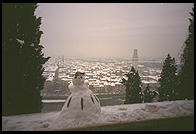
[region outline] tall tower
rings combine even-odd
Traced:
[[[62,66],[64,66],[64,56],[62,56]]]
[[[138,55],[137,51],[138,53],[137,49],[134,49],[134,51],[132,59],[132,65],[136,71],[137,69],[138,71]]]

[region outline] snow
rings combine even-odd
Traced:
[[[48,81],[53,81],[55,73],[50,73],[47,79],[45,80]]]
[[[159,76],[155,75],[157,76],[149,75],[147,76],[141,76],[141,78],[151,78],[157,81],[159,81],[157,80],[161,77]]]
[[[157,81],[153,80],[148,81],[144,80],[142,80],[142,83],[147,83],[145,84],[153,83],[157,83]]]
[[[138,67],[140,67],[141,68],[145,66],[143,65],[138,65]]]
[[[84,121],[77,124],[71,124],[67,127],[63,127],[63,129],[77,127],[85,126],[86,125],[94,125],[107,124],[121,122],[127,122],[138,121],[154,119],[166,118],[177,117],[185,116],[194,115],[194,100],[179,100],[177,101],[170,101],[160,102],[150,103],[132,104],[109,106],[107,106],[101,107],[101,114],[98,120],[90,121]],[[51,124],[54,119],[58,116],[60,112],[50,112],[46,113],[26,114],[14,116],[2,116],[2,130],[4,131],[9,130],[13,131],[17,130],[22,131],[28,130],[32,131],[41,130],[54,130],[52,129],[51,128]],[[59,123],[66,120],[67,119],[65,119],[60,120],[59,118]]]
[[[45,72],[46,71],[53,72],[51,71],[55,72],[58,67],[59,66],[54,65],[56,66],[49,66],[45,68]]]
[[[21,44],[24,44],[24,41],[19,39],[15,39]]]
[[[65,102],[67,100],[42,100],[43,103],[52,103]]]

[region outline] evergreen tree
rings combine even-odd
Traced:
[[[139,75],[137,71],[135,71],[134,67],[132,67],[130,72],[127,74],[126,75],[128,79],[127,80],[123,78],[122,81],[123,85],[124,84],[126,88],[126,93],[125,102],[123,103],[127,104],[140,103],[142,102],[141,95],[142,97],[141,92],[141,80]]]
[[[37,3],[3,3],[2,6],[2,74],[2,111],[3,115],[10,115],[26,113],[40,112],[42,107],[40,92],[46,79],[42,75],[44,70],[43,65],[50,57],[45,58],[42,52],[43,47],[40,43],[40,38],[43,33],[44,32],[40,31],[41,17],[37,18],[34,14],[35,10],[37,7]]]
[[[148,83],[143,93],[143,101],[146,102],[153,102],[153,100],[156,95],[155,91],[151,91],[150,88],[150,87]]]
[[[190,99],[194,99],[194,8],[192,8],[192,12],[190,12],[190,14],[192,18],[189,18],[190,23],[189,28],[189,33],[187,38],[184,44],[185,44],[185,46],[183,52],[181,56],[181,63],[180,70],[178,74],[179,78],[178,82],[179,82],[178,86],[179,92],[178,99],[186,99],[184,98]]]
[[[173,57],[173,60],[169,54],[168,55],[165,60],[163,64],[163,66],[161,74],[161,78],[159,80],[160,87],[159,88],[159,101],[163,101],[170,100],[168,101],[176,100],[176,93],[177,77],[176,72],[177,68],[176,70],[175,60]]]

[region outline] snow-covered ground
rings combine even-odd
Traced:
[[[99,119],[100,120],[92,120],[92,122],[80,122],[77,126],[75,123],[72,127],[79,127],[87,125],[96,125],[113,123],[122,122],[140,121],[144,120],[155,119],[165,118],[178,117],[185,116],[194,115],[194,100],[189,101],[187,100],[180,100],[178,101],[169,101],[152,103],[132,104],[123,105],[107,106],[101,107],[101,115]],[[23,131],[28,130],[32,131],[41,130],[52,130],[50,125],[54,119],[58,116],[59,112],[50,112],[46,113],[26,114],[14,116],[3,116],[2,119],[2,130],[4,131],[9,130],[13,131],[16,130]],[[67,119],[63,119],[61,120],[66,120]],[[62,121],[60,120],[59,120],[60,123]]]

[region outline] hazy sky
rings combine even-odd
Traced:
[[[44,33],[41,38],[41,44],[45,47],[43,52],[44,52],[46,56],[61,56],[63,55],[68,57],[72,56],[79,57],[132,57],[133,49],[138,49],[138,53],[140,57],[165,57],[169,52],[173,57],[177,57],[178,54],[188,33],[188,28],[189,24],[188,17],[190,17],[189,13],[194,4],[190,3],[163,3],[165,4],[157,3],[156,4],[150,3],[112,3],[46,3],[40,3],[36,11],[36,15],[42,17],[41,29]]]

